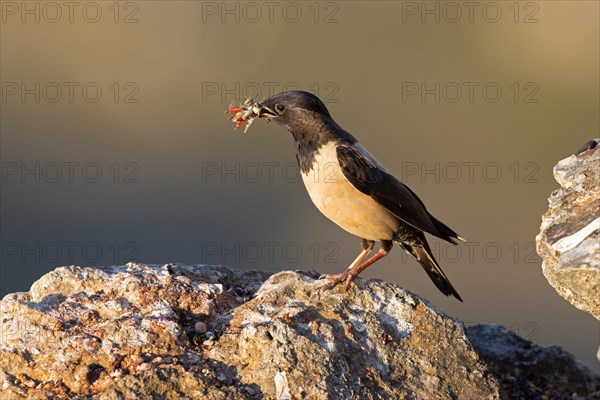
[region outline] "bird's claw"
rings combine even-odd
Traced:
[[[355,277],[347,272],[339,274],[325,274],[320,276],[318,280],[328,280],[325,284],[318,289],[319,291],[327,290],[331,290],[339,284],[344,282],[343,291],[346,292],[349,288],[354,278]]]

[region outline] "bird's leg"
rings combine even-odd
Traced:
[[[364,259],[370,252],[372,250],[362,250],[361,252],[344,273],[338,274],[326,274],[322,275],[319,279],[339,280],[336,284],[341,282],[345,280],[351,270],[361,263]]]
[[[346,280],[353,269],[355,269],[366,257],[372,250],[374,246],[374,241],[363,239],[361,244],[363,249],[357,257],[351,264],[344,273],[338,274],[327,274],[323,275],[318,279],[326,279],[330,281],[322,287],[322,289],[330,289],[334,287],[338,284]]]
[[[381,247],[377,253],[362,264],[355,267],[347,271],[347,275],[344,286],[344,291],[347,291],[350,285],[354,278],[360,274],[361,272],[380,259],[388,255],[393,245],[393,242],[389,240],[381,240]]]

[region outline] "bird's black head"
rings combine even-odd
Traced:
[[[355,138],[339,126],[331,117],[328,110],[320,99],[311,93],[300,91],[288,91],[273,96],[261,103],[260,117],[274,121],[286,127],[294,137],[298,161],[302,172],[306,173],[311,169],[315,159],[315,154],[324,145],[332,141],[342,142],[351,144],[357,142]]]
[[[321,100],[316,96],[310,93],[303,91],[288,91],[273,96],[262,102],[263,112],[261,116],[269,120],[273,120],[279,124],[284,126],[293,133],[312,127],[315,123],[322,123],[331,119],[329,112]]]

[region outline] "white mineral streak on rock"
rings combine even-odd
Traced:
[[[563,252],[573,249],[574,247],[578,245],[586,238],[595,231],[600,229],[600,218],[597,218],[589,224],[577,232],[569,236],[562,238],[552,245],[553,248],[558,251]]]

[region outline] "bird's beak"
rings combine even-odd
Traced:
[[[266,119],[267,121],[271,121],[272,119],[277,117],[277,114],[272,110],[266,106],[264,105],[260,105],[260,110],[259,117]]]

